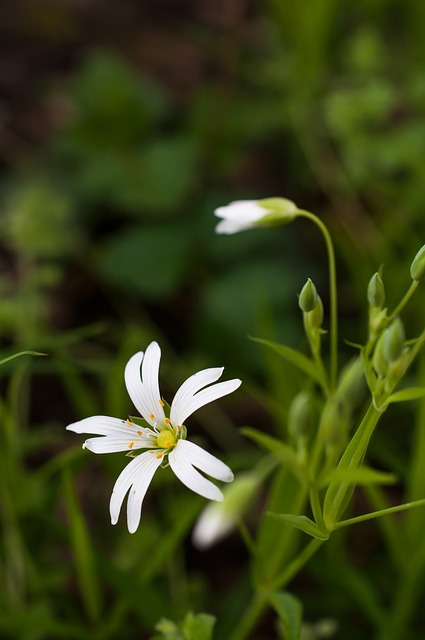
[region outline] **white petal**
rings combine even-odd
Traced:
[[[201,407],[219,398],[229,394],[236,390],[241,384],[241,380],[237,379],[218,383],[200,391],[191,397],[187,398],[185,405],[179,403],[178,412],[175,412],[175,417],[170,420],[174,426],[182,425],[188,417]]]
[[[162,462],[162,458],[157,458],[157,456],[149,452],[144,452],[129,463],[124,469],[118,478],[114,486],[110,501],[110,512],[112,525],[117,523],[122,503],[129,489],[131,488],[128,500],[127,509],[127,520],[129,532],[134,533],[139,525],[143,500],[149,485],[155,472]]]
[[[102,436],[104,437],[90,438],[84,442],[83,447],[96,454],[129,451],[137,450],[141,448],[152,448],[153,442],[151,438],[145,438],[131,439],[127,437],[126,439],[113,438],[108,436]]]
[[[129,425],[129,423],[124,420],[112,417],[99,415],[101,416],[93,416],[68,425],[66,429],[79,434],[92,434],[108,436],[123,437],[128,436],[132,430],[142,429],[134,424]]]
[[[176,449],[179,448],[179,454],[185,459],[187,463],[192,465],[213,478],[219,480],[226,482],[231,482],[234,478],[233,472],[231,470],[227,465],[201,447],[190,441],[186,440],[179,440]]]
[[[153,341],[148,347],[145,353],[141,352],[136,353],[128,362],[125,369],[125,381],[128,392],[135,406],[146,421],[153,426],[158,422],[164,422],[165,416],[160,400],[159,381],[159,368],[161,353],[159,345]],[[142,375],[140,370],[142,365]]]
[[[196,493],[208,499],[222,501],[224,496],[218,487],[201,475],[193,466],[193,457],[184,445],[188,442],[180,439],[175,447],[170,453],[168,457],[171,469],[184,485]]]
[[[170,418],[171,423],[175,426],[182,425],[187,416],[186,407],[190,402],[194,394],[204,387],[214,382],[220,378],[224,370],[223,366],[216,368],[209,368],[196,373],[188,378],[180,387],[176,393],[171,405]],[[184,415],[184,418],[180,417]]]

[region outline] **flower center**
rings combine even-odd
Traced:
[[[172,431],[167,429],[163,429],[159,434],[156,440],[157,444],[159,448],[167,449],[175,445],[177,440],[175,435]]]

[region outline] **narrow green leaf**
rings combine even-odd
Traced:
[[[283,464],[289,468],[303,481],[305,478],[304,469],[302,468],[295,452],[291,447],[272,436],[263,433],[251,427],[246,427],[241,430],[242,434],[246,436],[264,448],[272,453],[281,460]]]
[[[425,397],[425,387],[412,387],[403,389],[394,393],[388,398],[387,403],[394,403],[413,400],[419,399]]]
[[[321,384],[323,382],[320,374],[312,360],[296,350],[290,347],[271,341],[257,338],[250,336],[250,338],[254,341],[269,347],[283,357],[284,359],[298,368],[312,379]]]
[[[272,512],[267,512],[267,515],[284,521],[296,528],[313,537],[322,540],[327,540],[329,537],[329,532],[324,532],[320,530],[316,523],[306,516],[302,515],[284,514],[280,514]]]
[[[268,600],[278,615],[283,624],[285,635],[285,640],[299,640],[301,632],[302,614],[302,606],[299,600],[290,593],[284,591],[276,592],[269,593]]]
[[[0,365],[4,364],[14,359],[25,355],[38,356],[46,356],[49,354],[33,351],[24,351],[20,352],[4,358],[0,360]]]
[[[63,473],[63,479],[64,491],[70,527],[70,536],[77,569],[78,579],[84,604],[88,614],[94,623],[99,622],[101,607],[101,600],[100,589],[97,577],[93,549],[91,545],[88,532],[80,509],[69,472],[66,468]]]
[[[376,470],[370,467],[363,466],[356,468],[344,468],[338,467],[326,475],[321,482],[319,486],[323,487],[329,484],[333,481],[356,483],[365,486],[376,484],[393,484],[397,482],[397,477],[393,474]]]

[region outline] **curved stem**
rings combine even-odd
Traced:
[[[405,295],[391,314],[389,318],[390,319],[391,319],[400,314],[401,311],[410,299],[414,293],[419,283],[419,281],[413,280],[408,290]]]
[[[310,212],[303,210],[299,210],[298,215],[306,218],[312,221],[320,230],[324,238],[328,254],[329,274],[330,317],[330,376],[332,389],[335,389],[338,369],[338,330],[337,307],[337,291],[336,268],[335,254],[332,240],[329,231],[323,222],[315,215]]]

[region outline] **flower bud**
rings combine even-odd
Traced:
[[[323,320],[323,304],[319,295],[317,295],[317,301],[315,307],[310,311],[306,313],[304,317],[306,326],[313,329],[318,329],[322,326]]]
[[[373,367],[377,375],[381,377],[385,376],[387,372],[388,368],[387,363],[383,355],[383,335],[381,335],[378,340],[376,344],[374,349],[372,361]]]
[[[211,547],[229,534],[237,525],[239,518],[242,517],[249,504],[254,497],[261,483],[261,477],[256,472],[248,472],[239,474],[231,485],[226,486],[223,490],[224,501],[220,502],[211,502],[202,511],[195,525],[192,536],[192,540],[195,546],[201,549],[205,549]]]
[[[401,320],[397,316],[383,333],[382,340],[382,354],[385,361],[389,363],[394,362],[401,356],[403,349],[405,338],[404,326]]]
[[[361,358],[358,357],[349,362],[342,372],[336,395],[337,399],[343,406],[356,407],[363,399],[366,387],[365,380],[364,367]]]
[[[422,280],[425,275],[425,244],[418,252],[415,257],[411,265],[410,271],[412,279],[418,281]]]
[[[334,447],[340,445],[344,432],[341,415],[338,402],[334,399],[330,399],[326,404],[323,410],[320,427],[326,447]]]
[[[312,311],[316,306],[318,298],[317,290],[314,284],[310,278],[308,278],[300,293],[299,298],[299,306],[303,312],[307,313]]]
[[[266,210],[266,215],[261,219],[262,224],[281,224],[287,222],[291,222],[298,214],[298,208],[294,202],[285,198],[273,197],[271,198],[262,199],[257,201],[259,206]]]
[[[381,309],[383,308],[385,301],[385,290],[383,282],[381,277],[379,273],[375,273],[372,277],[369,283],[367,292],[368,296],[368,301],[371,307],[375,307]]]
[[[302,391],[296,395],[289,408],[287,421],[288,427],[288,432],[293,439],[297,441],[308,434],[312,425],[313,417],[313,410],[311,400],[309,395],[306,391]]]

